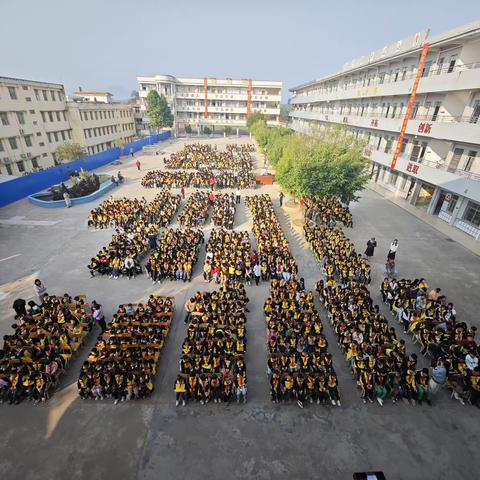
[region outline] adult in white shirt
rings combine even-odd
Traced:
[[[396,239],[394,239],[390,245],[390,248],[387,257],[387,259],[395,260],[396,250],[397,252],[398,246],[398,240]]]
[[[254,265],[253,270],[254,275],[255,279],[255,282],[257,286],[259,285],[259,281],[261,276],[261,271],[262,273],[261,267],[259,263],[258,263]]]

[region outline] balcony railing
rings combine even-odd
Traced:
[[[423,165],[425,165],[431,168],[444,171],[475,181],[480,182],[480,174],[471,172],[456,168],[457,169],[449,169],[449,165],[443,161],[439,162],[435,162],[430,160],[424,159],[419,158],[406,153],[403,153],[398,156],[404,159],[409,162],[417,163]],[[393,156],[394,150],[393,152],[394,145],[390,146],[390,148],[385,148],[377,150],[376,148],[372,148],[372,145],[370,145],[365,148],[363,153],[367,158],[372,159],[375,152],[380,151],[388,155],[390,154]]]
[[[289,116],[295,116],[295,112],[299,112],[316,113],[322,115],[335,115],[340,116],[342,115],[360,119],[363,118],[390,119],[403,119],[405,117],[405,113],[398,113],[385,115],[380,113],[370,112],[360,115],[353,113],[335,111],[323,112],[318,110],[306,109],[292,109]],[[449,116],[438,114],[437,115],[431,114],[426,115],[416,115],[410,118],[410,120],[414,120],[434,122],[457,123],[470,123],[474,124],[479,123],[480,115],[475,114],[456,116]]]
[[[305,93],[293,94],[291,98],[298,98],[304,96],[315,96],[354,89],[401,82],[404,81],[414,79],[418,75],[416,71],[404,74],[400,72],[395,79],[395,74],[382,80],[379,77],[370,81],[351,83],[344,85],[313,91],[305,91]],[[453,73],[455,73],[480,68],[480,61],[466,64],[456,65],[452,67],[449,65],[432,66],[426,73],[425,71],[421,78],[426,78]],[[344,75],[348,75],[347,71]]]

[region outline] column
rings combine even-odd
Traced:
[[[427,214],[433,215],[433,213],[435,209],[435,207],[440,196],[441,191],[440,187],[437,186],[435,189],[433,194],[429,205],[427,209]]]

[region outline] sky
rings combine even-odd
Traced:
[[[116,100],[126,99],[137,86],[136,76],[162,74],[178,76],[248,78],[268,80],[283,80],[285,101],[288,97],[288,88],[339,71],[343,63],[430,27],[431,36],[480,19],[480,0],[329,0],[176,0],[0,0],[0,14],[2,18],[2,32],[0,44],[0,75],[65,84],[67,94],[74,93],[79,85],[85,90],[107,90],[113,93]]]

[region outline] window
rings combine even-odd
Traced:
[[[457,54],[452,54],[450,58],[447,73],[451,73],[454,69],[456,64],[457,56]]]
[[[35,94],[36,100],[40,100],[40,98],[39,91],[36,89],[34,90]]]
[[[434,121],[436,121],[437,120],[439,111],[441,106],[441,102],[435,102],[434,108],[431,120]]]
[[[60,113],[58,110],[56,113],[56,117],[57,121],[61,121]]]
[[[48,153],[44,153],[43,152],[42,157],[47,157],[48,155]]]
[[[51,143],[52,141],[51,133],[49,132],[47,132],[47,134],[48,142]]]
[[[42,121],[45,122],[46,122],[46,119],[45,112],[42,111],[41,113]]]
[[[466,209],[463,216],[463,220],[479,228],[480,224],[480,205],[475,203],[471,201],[469,201]]]
[[[19,171],[20,172],[24,172],[25,170],[24,162],[22,161],[18,161],[17,163],[17,167]]]
[[[52,91],[50,91],[51,96],[51,100],[54,101],[55,101],[55,93],[52,89]]]
[[[2,124],[2,125],[6,126],[10,125],[9,124],[8,116],[6,112],[0,112],[0,117]]]
[[[48,112],[49,121],[52,122],[54,122],[53,112]]]
[[[26,146],[28,147],[32,147],[32,135],[26,135],[24,138]]]
[[[24,112],[16,112],[17,119],[19,124],[22,125],[26,124],[25,123],[25,117]]]
[[[24,90],[28,90],[28,86],[24,86],[26,85],[22,86],[23,91]]]
[[[470,171],[473,164],[477,155],[477,151],[471,150],[470,150],[467,155],[467,157],[463,170],[468,172]]]
[[[66,140],[65,131],[61,131],[62,140],[64,141]]]
[[[0,152],[3,152],[4,150],[3,144],[0,138]]]
[[[99,112],[95,111],[95,119],[98,119],[98,113]]]
[[[11,166],[8,164],[7,163],[6,168],[8,175],[12,175],[13,173]]]
[[[11,149],[16,149],[18,148],[17,143],[17,141],[15,137],[10,137],[8,139]]]
[[[45,101],[48,101],[47,92],[46,90],[42,90],[43,98]]]
[[[31,102],[31,97],[27,97],[24,99],[28,102]]]
[[[14,100],[18,99],[17,98],[16,89],[15,87],[8,87],[9,94],[11,99]]]
[[[33,169],[34,168],[39,168],[39,165],[36,157],[35,157],[31,159]]]
[[[54,136],[55,142],[58,142],[58,132],[54,132],[53,134]]]
[[[71,138],[71,131],[69,130],[67,131],[68,137],[71,141],[72,136]]]
[[[41,132],[37,132],[36,134],[37,136],[41,136]]]
[[[469,123],[477,123],[479,119],[480,115],[480,100],[476,100],[473,106],[473,110],[472,115],[470,118]]]
[[[35,110],[29,110],[30,115],[31,114],[35,114]]]
[[[44,142],[40,142],[39,145],[39,146],[44,147],[45,145],[45,143]]]
[[[90,119],[93,120],[94,116],[93,111],[90,111]]]

